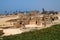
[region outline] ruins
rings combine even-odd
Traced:
[[[12,18],[12,19],[7,20],[6,23],[6,24],[4,23],[2,24],[5,25],[7,24],[7,25],[9,24],[8,28],[9,27],[15,28],[14,27],[16,28],[25,27],[25,25],[30,25],[28,24],[35,25],[42,26],[40,25],[45,26],[46,26],[50,24],[53,24],[54,21],[59,19],[59,16],[58,16],[60,13],[52,11],[45,11],[43,8],[43,12],[35,11],[37,10],[33,11],[31,11],[24,13],[26,12],[17,12],[10,14],[2,16],[4,15],[1,15],[0,18],[9,17],[7,18]],[[17,17],[15,19],[13,18],[11,17],[15,17],[13,16]],[[1,24],[0,24],[0,26],[3,26]],[[0,27],[0,28],[1,28],[1,27]]]
[[[33,27],[46,27],[52,24],[55,24],[60,23],[60,12],[50,11],[45,11],[44,8],[42,12],[38,11],[35,10],[35,11],[22,12],[14,12],[10,14],[6,15],[7,14],[0,14],[0,28],[4,29],[11,28],[20,28]]]

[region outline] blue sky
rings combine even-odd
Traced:
[[[44,10],[51,10],[60,11],[60,0],[0,0],[0,13],[4,13],[2,12],[6,11],[10,12],[18,10],[18,11],[21,10],[19,11],[24,11],[37,10],[41,11],[43,7],[44,8],[46,9]]]

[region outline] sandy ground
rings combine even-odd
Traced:
[[[10,22],[5,22],[12,19],[17,19],[17,16],[12,16],[14,17],[8,17],[0,18],[0,27],[5,27],[12,26]]]
[[[22,34],[20,33],[31,31],[33,29],[35,29],[36,26],[37,28],[37,29],[41,30],[39,29],[48,28],[46,27],[38,27],[36,25],[35,26],[34,25],[25,25],[27,26],[26,29],[20,28],[12,28],[6,29],[2,29],[4,33],[3,36],[15,35],[16,34]],[[30,28],[29,26],[30,26],[31,26]],[[34,26],[34,27],[32,27],[32,26]]]
[[[4,36],[13,35],[17,34],[21,34],[23,31],[18,28],[14,29],[3,29],[4,34],[2,35]]]
[[[8,17],[0,18],[0,27],[7,27],[12,26],[10,23],[11,22],[5,22],[12,19],[17,19],[19,17],[15,16],[11,16],[13,17]],[[13,28],[15,29],[8,28],[10,29],[3,29],[0,28],[0,30],[4,30],[3,31],[5,34],[2,36],[12,35],[19,34],[23,32],[23,31],[18,28],[19,29],[15,28],[17,29]]]

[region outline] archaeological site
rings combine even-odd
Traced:
[[[0,14],[0,30],[1,31],[0,34],[4,33],[3,34],[5,33],[5,35],[9,35],[9,32],[8,31],[11,31],[12,32],[12,30],[14,30],[14,29],[19,29],[20,30],[21,29],[21,30],[24,29],[23,31],[25,31],[26,29],[29,30],[29,27],[31,29],[31,28],[40,28],[41,29],[41,28],[45,28],[48,27],[54,24],[57,24],[60,23],[60,12],[56,12],[56,11],[47,11],[43,9],[43,11],[41,12],[36,10],[28,11],[27,12],[20,12],[21,11],[13,12],[13,13],[9,13],[9,14]],[[20,33],[21,31],[19,31]],[[13,35],[14,33],[12,33]],[[13,29],[11,30],[11,29]],[[18,31],[18,30],[17,30]],[[16,32],[15,33],[16,33]]]

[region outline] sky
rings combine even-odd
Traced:
[[[5,11],[9,12],[13,12],[17,10],[18,11],[26,11],[37,10],[41,11],[43,7],[45,10],[49,10],[60,11],[60,0],[0,0],[0,13],[4,13]]]

